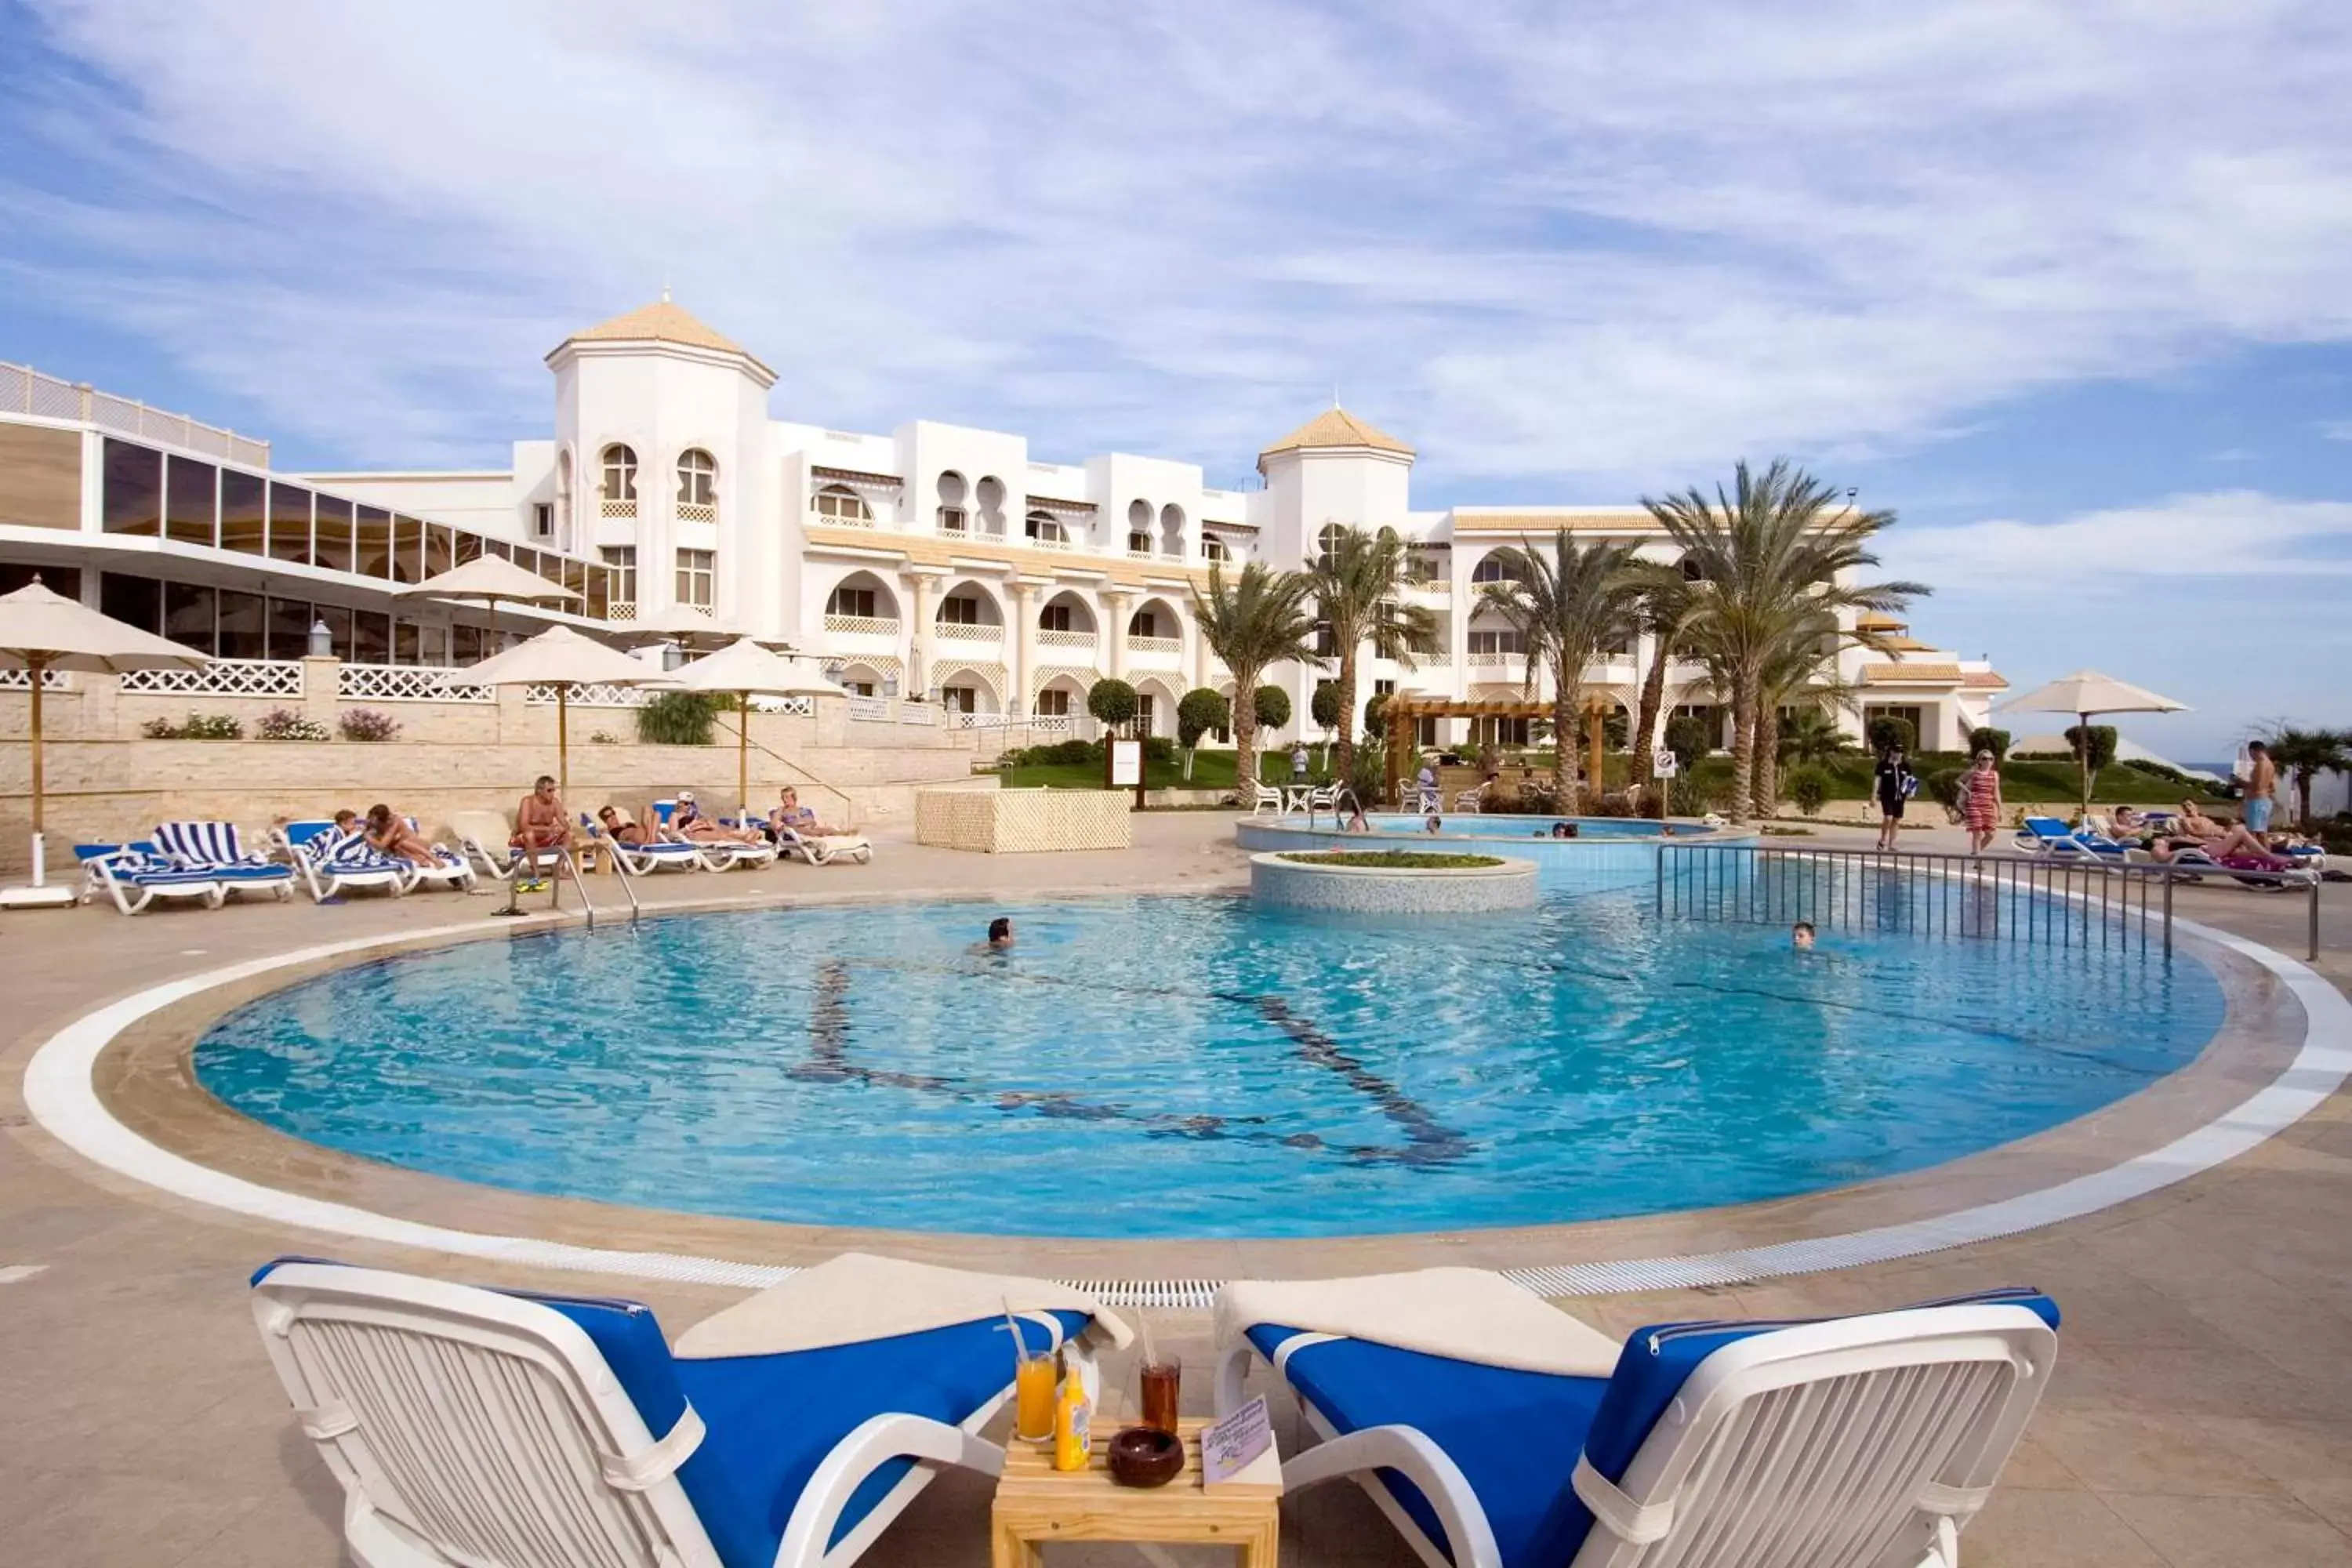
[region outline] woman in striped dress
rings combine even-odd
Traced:
[[[1962,780],[1961,802],[1963,816],[1969,835],[1970,855],[1979,855],[1992,844],[2002,810],[2000,773],[1991,752],[1979,750],[1974,756],[1973,765]]]

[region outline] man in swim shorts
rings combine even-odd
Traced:
[[[2249,743],[2250,773],[2245,787],[2245,797],[2242,816],[2245,827],[2256,836],[2267,833],[2273,816],[2277,784],[2277,771],[2264,742],[2257,741]]]

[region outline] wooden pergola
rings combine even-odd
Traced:
[[[1417,721],[1423,718],[1480,717],[1553,721],[1555,703],[1531,697],[1478,699],[1402,693],[1391,696],[1381,709],[1386,733],[1386,788],[1390,800],[1400,802],[1407,753],[1416,746]],[[1590,778],[1597,795],[1603,776],[1605,722],[1612,700],[1594,693],[1584,699]],[[1560,780],[1563,790],[1570,781]]]

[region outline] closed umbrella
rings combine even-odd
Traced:
[[[490,647],[497,648],[497,610],[499,601],[528,603],[580,602],[582,595],[520,566],[505,557],[488,553],[395,592],[395,597],[427,597],[484,601],[488,605],[490,626]]]
[[[2090,721],[2094,715],[2124,712],[2165,712],[2189,710],[2186,704],[2087,668],[2056,680],[2002,704],[2001,711],[2048,711],[2074,713],[2078,719],[2076,752],[2081,785],[2081,812],[2087,816],[2091,785],[2088,757]]]
[[[648,665],[566,626],[559,625],[507,651],[474,666],[446,673],[440,681],[444,686],[550,686],[556,692],[559,731],[559,784],[568,790],[568,697],[574,687],[584,685],[675,687],[677,681]]]
[[[203,654],[85,607],[49,590],[36,578],[29,585],[0,597],[0,668],[27,670],[30,683],[29,731],[32,886],[0,891],[0,905],[72,904],[75,895],[70,888],[50,889],[47,886],[44,827],[43,679],[49,669],[111,673],[144,668],[200,668],[210,660]]]
[[[799,668],[792,658],[775,654],[747,637],[676,673],[681,687],[695,691],[734,693],[738,699],[739,735],[739,808],[748,813],[748,715],[750,696],[847,696],[843,688]]]

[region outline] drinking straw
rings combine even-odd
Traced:
[[[1139,1310],[1137,1314],[1137,1321],[1143,1342],[1143,1365],[1148,1366],[1156,1366],[1160,1364],[1156,1355],[1148,1319]]]
[[[1029,1359],[1017,1320],[1010,1305],[1009,1297],[1001,1297],[1008,1328],[1011,1333],[1016,1363],[1016,1374],[1021,1364]]]

